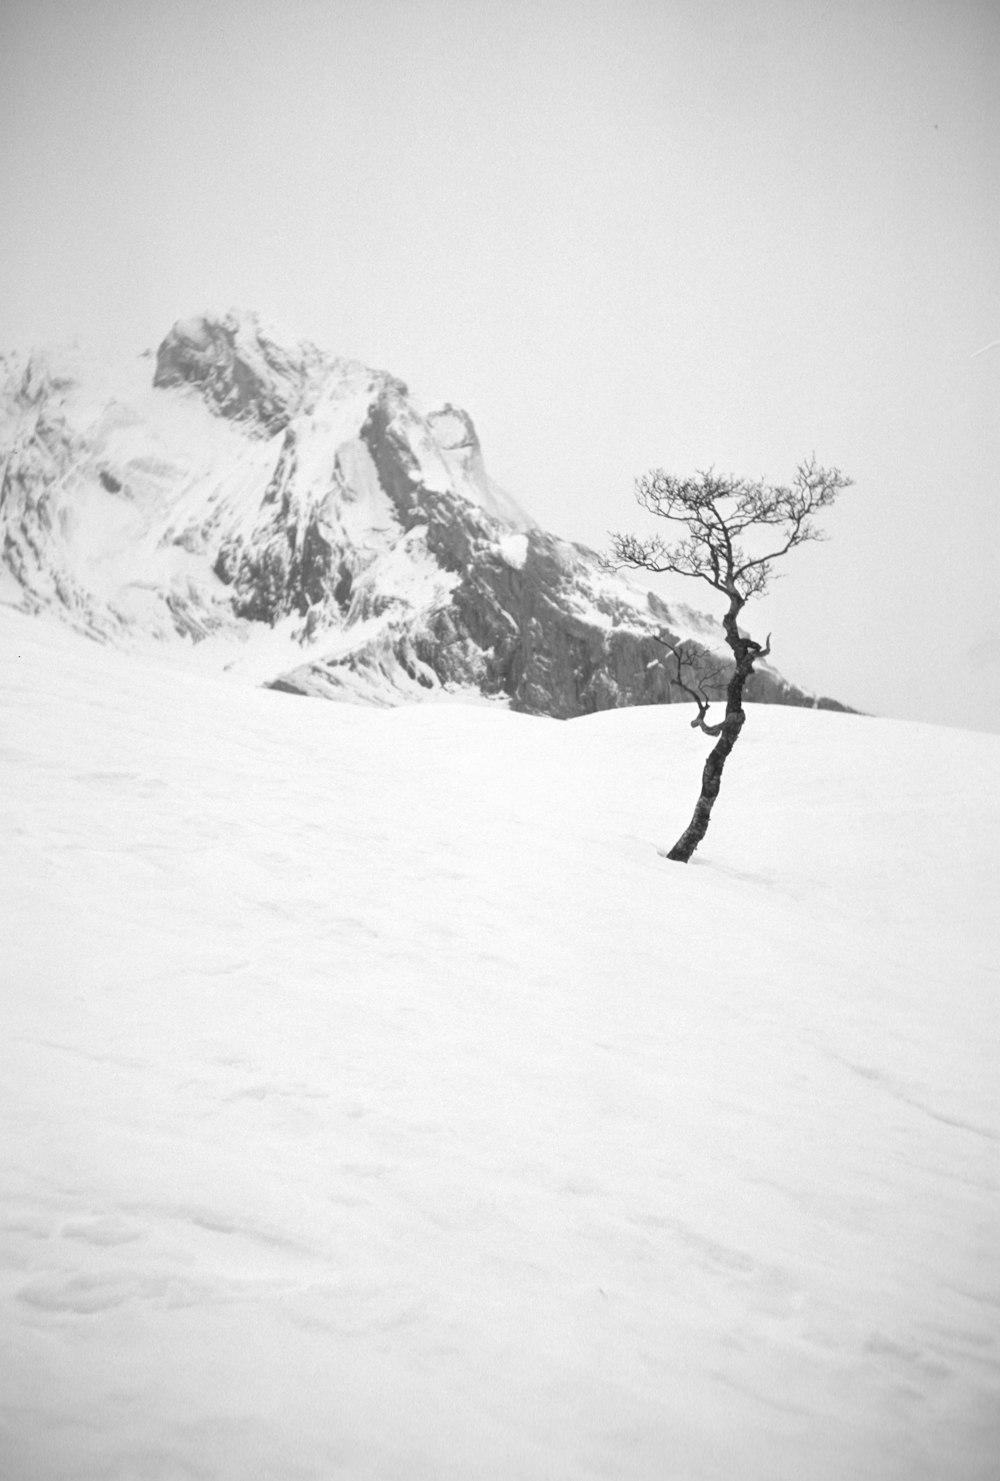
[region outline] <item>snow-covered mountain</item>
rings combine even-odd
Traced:
[[[233,314],[179,321],[152,355],[112,371],[69,353],[6,359],[0,391],[0,600],[29,611],[51,610],[92,636],[121,644],[181,638],[208,659],[285,690],[387,703],[450,694],[495,698],[519,710],[565,717],[623,705],[666,702],[681,696],[664,669],[661,635],[718,652],[722,633],[711,617],[665,602],[605,568],[596,553],[546,532],[488,476],[472,419],[453,405],[422,410],[401,381],[353,361],[333,358],[308,343],[284,344],[252,314]],[[762,668],[748,687],[748,699],[840,708],[790,686],[774,669]]]

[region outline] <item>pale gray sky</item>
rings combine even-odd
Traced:
[[[210,307],[251,306],[332,350],[394,371],[419,393],[464,404],[477,422],[489,470],[550,529],[601,546],[610,527],[641,527],[632,479],[653,464],[681,473],[707,467],[786,479],[811,451],[857,480],[828,520],[831,542],[797,553],[750,630],[774,628],[774,659],[791,678],[878,713],[1000,729],[1000,633],[997,492],[1000,347],[975,354],[1000,336],[1000,8],[991,0],[590,0],[157,0],[1,0],[0,14],[0,348],[74,336],[117,351],[154,345],[174,320]],[[674,590],[699,606],[711,593],[692,582]]]

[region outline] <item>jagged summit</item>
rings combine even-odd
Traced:
[[[351,360],[335,359],[308,342],[287,342],[252,314],[233,312],[177,321],[156,351],[109,377],[79,358],[47,354],[0,365],[0,599],[33,612],[49,611],[104,641],[186,640],[205,658],[286,690],[385,703],[447,695],[492,698],[531,712],[568,716],[625,704],[666,702],[678,697],[663,666],[659,636],[687,637],[714,651],[722,634],[705,616],[670,606],[605,569],[595,553],[544,531],[489,477],[472,418],[452,404],[421,410],[402,380]],[[772,669],[755,674],[748,697],[787,703],[828,704],[791,687]]]
[[[153,383],[158,389],[189,385],[197,387],[208,405],[222,415],[242,421],[250,430],[269,436],[283,429],[293,416],[309,408],[312,396],[334,365],[312,344],[304,342],[291,348],[281,343],[275,330],[266,328],[256,314],[233,310],[221,317],[200,316],[176,322],[158,348]],[[336,362],[347,371],[346,362]]]

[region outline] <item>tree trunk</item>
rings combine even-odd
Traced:
[[[742,708],[730,714],[727,704],[727,714],[721,734],[707,759],[703,770],[701,791],[691,821],[676,843],[666,854],[667,859],[687,863],[707,831],[713,806],[719,791],[724,765],[737,740],[745,718]]]
[[[716,743],[709,754],[703,769],[701,791],[690,822],[678,840],[665,856],[672,861],[688,862],[707,831],[713,807],[720,789],[723,767],[739,736],[746,718],[741,704],[745,682],[752,672],[756,658],[769,649],[769,642],[766,649],[739,634],[735,618],[743,604],[734,599],[723,621],[728,644],[734,652],[735,668],[727,689],[726,712]],[[703,718],[692,724],[704,723]]]

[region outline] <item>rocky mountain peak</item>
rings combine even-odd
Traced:
[[[308,388],[323,364],[323,356],[311,344],[289,349],[266,331],[256,315],[231,311],[222,317],[202,316],[177,321],[158,347],[153,385],[162,389],[191,384],[200,390],[210,408],[268,436],[283,428],[302,405]]]

